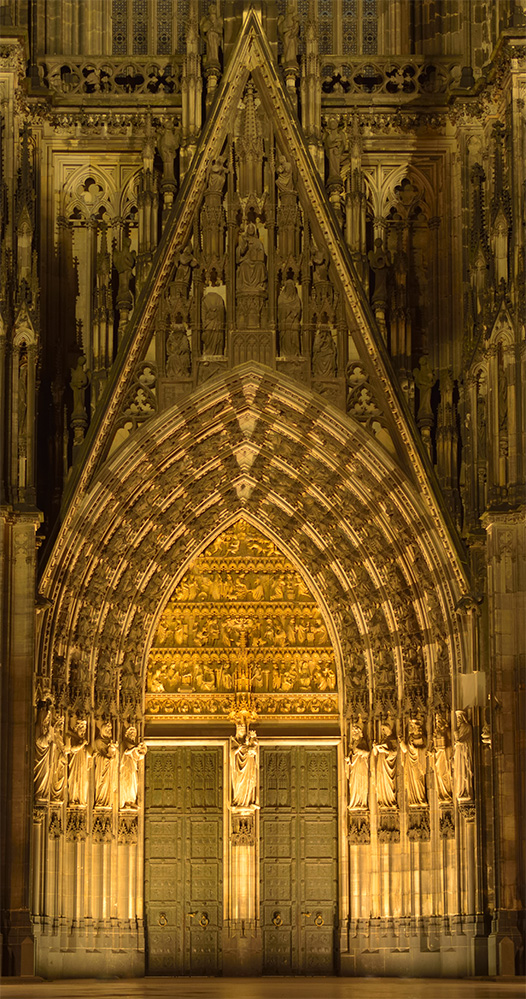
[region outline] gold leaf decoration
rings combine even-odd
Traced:
[[[161,616],[149,655],[147,673],[146,712],[150,717],[231,714],[241,702],[260,716],[280,714],[293,715],[334,715],[338,709],[334,653],[319,606],[295,567],[268,538],[246,521],[240,519],[214,540],[195,561],[178,585]]]

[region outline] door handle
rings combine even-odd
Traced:
[[[307,917],[305,918],[310,918],[311,914],[311,912],[305,911],[307,912],[302,912],[301,915]]]
[[[320,926],[324,924],[324,919],[321,912],[317,912],[315,917],[314,922],[317,926]]]

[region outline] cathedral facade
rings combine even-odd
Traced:
[[[2,758],[2,972],[7,975],[364,975],[456,977],[524,972],[525,890],[526,606],[525,423],[526,6],[516,0],[220,0],[2,0],[0,27],[1,182],[0,335]]]

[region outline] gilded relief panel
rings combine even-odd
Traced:
[[[259,716],[286,715],[331,715],[337,712],[336,675],[334,653],[320,609],[295,567],[270,540],[249,523],[239,520],[214,540],[196,560],[180,582],[161,617],[149,656],[147,674],[146,710],[149,717],[228,714],[247,709]]]

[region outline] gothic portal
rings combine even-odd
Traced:
[[[1,0],[0,70],[2,132],[0,297],[2,653],[2,956],[4,974],[55,977],[106,975],[512,975],[524,969],[525,798],[519,763],[524,744],[525,526],[524,286],[526,15],[522,1],[384,0],[201,3],[196,0]]]

